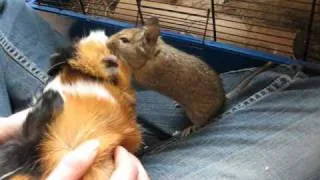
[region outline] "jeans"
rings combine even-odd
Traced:
[[[203,179],[235,179],[252,180],[263,179],[278,180],[283,179],[293,180],[320,179],[320,123],[320,108],[319,104],[320,96],[320,77],[310,76],[303,73],[299,67],[280,65],[257,76],[248,87],[239,93],[236,97],[229,99],[223,113],[200,131],[184,138],[173,137],[166,139],[161,138],[157,133],[144,129],[144,138],[147,146],[141,160],[152,179],[182,179],[186,180]],[[68,45],[68,41],[64,39],[20,0],[0,0],[0,6],[5,2],[4,8],[0,12],[0,116],[6,116],[27,107],[30,103],[34,94],[43,88],[44,84],[48,78],[46,72],[49,67],[48,59],[56,47]],[[188,126],[189,122],[182,108],[176,106],[174,101],[153,91],[143,90],[137,92],[137,105],[138,115],[147,121],[168,134],[172,134]],[[243,78],[255,69],[244,69],[219,75],[223,80],[225,89],[228,93]]]

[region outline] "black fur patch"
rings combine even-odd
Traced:
[[[13,171],[18,170],[16,173],[25,173],[32,176],[36,177],[40,175],[41,171],[40,171],[38,162],[39,156],[39,144],[44,135],[47,130],[47,127],[57,114],[62,111],[63,107],[63,101],[61,96],[57,92],[53,91],[46,91],[43,95],[38,101],[35,106],[33,110],[29,113],[25,122],[22,128],[22,133],[14,139],[10,140],[4,144],[0,145],[0,179],[4,175]]]
[[[67,65],[68,60],[76,56],[76,48],[72,46],[64,48],[61,48],[57,49],[55,54],[52,56],[50,60],[51,66],[48,72],[48,75],[53,76],[57,75],[61,69],[63,67]]]
[[[50,90],[46,92],[45,92],[36,104],[33,111],[29,113],[26,120],[24,124],[23,123],[22,135],[25,139],[26,137],[28,141],[39,141],[42,135],[41,133],[46,129],[45,127],[47,126],[50,121],[50,120],[54,119],[57,114],[63,110],[63,100],[59,93],[55,91],[51,90]]]

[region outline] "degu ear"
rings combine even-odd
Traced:
[[[158,17],[153,16],[151,17],[147,19],[146,18],[145,25],[159,25],[159,21]]]
[[[148,44],[153,45],[157,42],[158,38],[160,35],[160,30],[159,19],[156,17],[152,17],[148,19],[147,19],[145,23],[145,37]]]
[[[48,72],[48,75],[53,76],[54,76],[59,73],[62,68],[63,67],[67,65],[68,61],[72,58],[76,56],[76,48],[72,46],[64,48],[58,48],[54,54],[50,56],[50,62],[51,66]]]

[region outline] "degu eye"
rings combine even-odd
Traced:
[[[130,42],[128,38],[122,37],[119,39],[124,43],[129,43]]]

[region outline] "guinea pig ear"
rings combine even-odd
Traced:
[[[54,118],[62,112],[63,108],[63,100],[61,96],[58,92],[51,90],[49,90],[44,93],[35,105],[32,110],[28,115],[25,122],[24,123],[22,129],[22,135],[28,143],[29,142],[35,142],[39,141],[45,131],[46,131],[47,127],[51,122]]]
[[[53,76],[54,76],[57,74],[58,74],[62,67],[66,66],[69,60],[74,57],[76,56],[76,48],[72,46],[71,47],[61,48],[60,48],[55,51],[57,52],[52,55],[51,54],[50,60],[51,66],[48,72],[48,75]]]
[[[160,28],[159,21],[157,17],[152,17],[148,19],[147,19],[145,23],[145,34],[146,42],[151,45],[153,45],[157,42],[158,38],[160,35]]]

